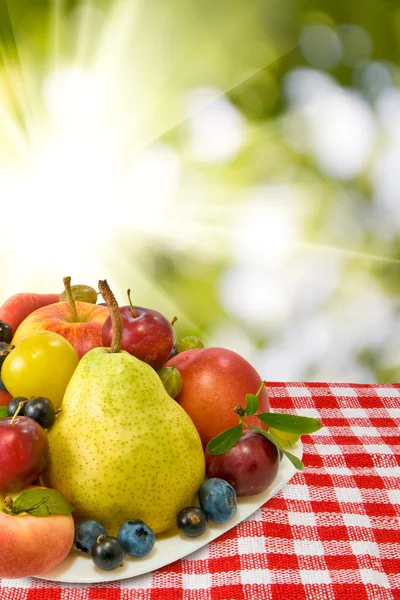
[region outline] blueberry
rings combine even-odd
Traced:
[[[199,498],[200,504],[208,520],[220,524],[228,522],[237,512],[236,492],[232,486],[225,480],[218,478],[211,478],[204,483],[200,488],[199,493]]]
[[[196,506],[189,506],[180,511],[177,517],[177,525],[182,534],[188,537],[198,537],[204,533],[207,527],[207,519],[205,514],[202,509]]]
[[[54,423],[55,419],[55,415],[54,408],[52,403],[49,399],[42,397],[35,397],[28,401],[24,408],[24,412],[25,416],[31,418],[37,422],[45,429],[49,427]]]
[[[118,539],[121,543],[128,554],[134,557],[142,557],[147,555],[152,549],[155,543],[155,535],[151,528],[142,521],[140,520],[128,520],[120,528],[118,532]]]
[[[122,566],[124,560],[126,555],[125,549],[122,546],[118,539],[112,536],[101,535],[96,543],[92,546],[91,553],[92,559],[96,566],[103,570],[113,570],[119,566]]]
[[[21,401],[22,402],[27,402],[29,398],[23,397],[14,397],[9,403],[7,407],[7,412],[8,416],[13,416],[15,413]],[[26,404],[22,406],[22,407],[18,414],[18,416],[24,416],[25,412],[25,408]]]
[[[99,536],[102,535],[106,536],[107,532],[101,524],[94,520],[87,520],[81,522],[76,526],[75,533],[75,543],[77,548],[87,553],[90,553]]]

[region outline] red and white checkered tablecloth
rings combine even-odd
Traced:
[[[281,492],[245,521],[189,557],[171,564],[155,572],[114,583],[85,585],[48,583],[37,579],[0,580],[0,600],[325,600],[395,600],[400,598],[400,384],[383,385],[305,383],[270,383],[268,387],[272,409],[321,418],[324,428],[311,436],[303,436],[305,471],[294,476]]]

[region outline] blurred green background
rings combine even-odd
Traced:
[[[267,380],[296,381],[399,382],[400,376],[400,9],[397,2],[372,0],[366,2],[269,0],[142,0],[62,1],[0,0],[0,190],[2,223],[0,298],[19,291],[58,291],[66,274],[75,282],[93,285],[106,276],[121,303],[126,304],[126,288],[131,287],[134,304],[150,305],[177,319],[177,335],[198,334],[206,344],[226,346],[244,355]]]

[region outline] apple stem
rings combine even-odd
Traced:
[[[22,409],[22,407],[28,402],[26,401],[21,401],[18,405],[17,409],[14,414],[10,423],[11,426],[14,422],[16,418]]]
[[[63,280],[64,285],[67,296],[68,301],[70,308],[73,321],[71,322],[79,322],[79,319],[76,306],[75,300],[72,293],[71,286],[71,277],[64,277]]]
[[[131,291],[132,290],[128,289],[127,292],[129,303],[132,315],[135,318],[137,316],[134,308],[132,303],[130,295]]]
[[[99,290],[110,312],[112,327],[112,334],[111,353],[117,353],[121,351],[122,332],[123,326],[122,319],[117,301],[106,280],[99,280]]]
[[[4,500],[4,505],[7,510],[12,511],[13,505],[13,501],[12,497],[8,496],[6,496]]]
[[[174,316],[171,322],[171,326],[174,326],[175,322],[179,319],[178,318],[177,316]]]
[[[258,399],[259,395],[266,384],[266,381],[262,381],[262,382],[256,394],[255,394]]]

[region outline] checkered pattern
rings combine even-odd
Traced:
[[[190,557],[143,576],[109,584],[79,585],[53,584],[34,579],[0,580],[0,600],[333,600],[400,600],[400,385],[356,385],[309,383],[270,383],[268,387],[272,409],[321,418],[324,428],[315,434],[303,437],[305,472],[297,473],[281,492],[245,521]]]

